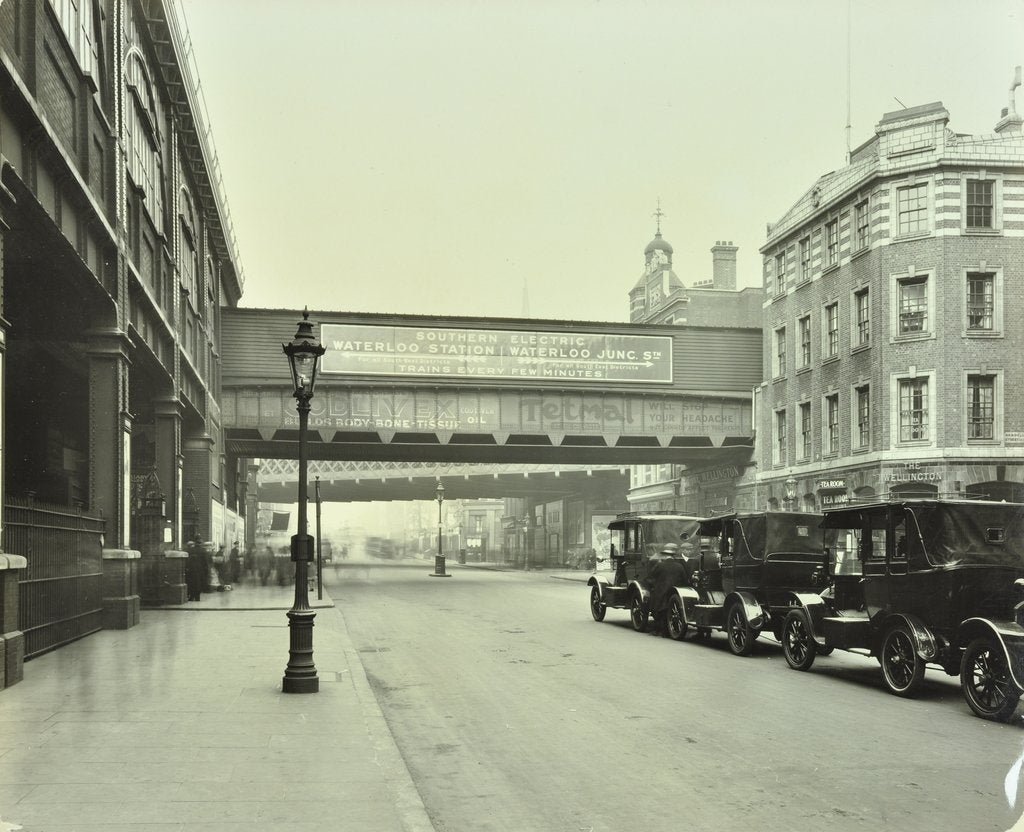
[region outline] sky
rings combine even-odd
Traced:
[[[663,237],[674,246],[674,269],[686,285],[711,277],[711,247],[720,239],[739,245],[738,285],[759,285],[766,223],[778,219],[820,175],[846,164],[848,99],[853,148],[871,137],[883,113],[941,99],[956,133],[990,133],[1007,102],[1014,67],[1024,62],[1024,4],[1017,0],[788,0],[518,0],[180,0],[187,18],[246,278],[242,306],[357,312],[516,317],[600,321],[628,321],[628,292],[641,274],[660,199]]]

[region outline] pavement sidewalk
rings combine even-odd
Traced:
[[[23,682],[0,692],[0,829],[30,832],[199,832],[300,832],[348,830],[379,832],[433,832],[432,824],[369,685],[341,614],[325,596],[315,621],[314,648],[321,686],[318,694],[284,695],[280,683],[288,655],[287,609],[293,592],[291,587],[241,587],[231,592],[210,594],[186,606],[192,615],[177,609],[144,610],[141,624],[129,630],[100,632],[28,662]],[[232,615],[210,615],[206,611],[233,611]]]

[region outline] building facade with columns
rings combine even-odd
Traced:
[[[730,241],[717,241],[712,248],[712,274],[710,278],[696,279],[687,287],[673,269],[673,248],[662,236],[659,222],[655,236],[645,248],[643,272],[629,293],[630,321],[705,327],[730,327],[760,329],[763,311],[764,291],[760,286],[737,289],[737,247]],[[710,468],[666,464],[631,466],[628,499],[631,510],[676,510],[696,514],[708,514],[731,507],[733,503],[732,494],[737,482],[747,475],[750,453],[738,449],[735,464]],[[749,400],[749,390],[739,390],[736,395]],[[744,356],[738,356],[737,364],[742,364]]]
[[[1024,134],[1012,101],[990,134],[965,135],[949,128],[950,115],[939,101],[884,114],[870,139],[852,152],[847,166],[818,178],[781,219],[770,225],[762,252],[764,281],[764,382],[756,398],[758,473],[745,488],[746,499],[767,508],[823,509],[854,499],[903,495],[960,495],[1024,501],[1024,294]]]
[[[0,5],[0,271],[3,292],[0,314],[0,404],[7,440],[0,455],[3,508],[25,499],[102,519],[104,596],[117,596],[117,579],[107,580],[114,562],[138,558],[140,533],[132,533],[144,498],[158,511],[161,551],[180,551],[187,533],[214,540],[226,513],[238,510],[244,480],[224,454],[218,404],[220,308],[237,305],[242,289],[242,276],[192,55],[179,10],[171,0],[22,0]],[[139,602],[123,589],[123,623],[130,623]]]

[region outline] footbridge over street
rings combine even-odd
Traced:
[[[309,315],[326,350],[310,416],[310,460],[569,465],[728,464],[748,455],[753,441],[751,392],[763,373],[760,329],[518,319],[410,316],[314,311]],[[301,312],[293,309],[223,309],[221,422],[225,430],[226,451],[239,457],[296,459],[298,418],[282,344],[292,340]]]
[[[360,502],[433,499],[437,481],[442,482],[448,499],[521,498],[544,502],[585,492],[624,494],[629,486],[628,468],[624,466],[592,465],[588,466],[528,464],[486,464],[314,460],[309,463],[308,475],[311,480],[318,477],[321,499],[327,502]],[[284,503],[294,502],[299,465],[295,460],[261,459],[256,476],[257,493],[262,501]]]

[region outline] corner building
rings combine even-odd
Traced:
[[[772,508],[822,509],[856,498],[893,495],[957,495],[1024,501],[1024,197],[1024,135],[1012,102],[990,135],[963,135],[948,128],[949,112],[938,102],[884,114],[872,138],[851,153],[848,166],[820,177],[779,221],[770,225],[762,254],[766,295],[764,321],[764,380],[755,398],[758,441],[757,503]]]

